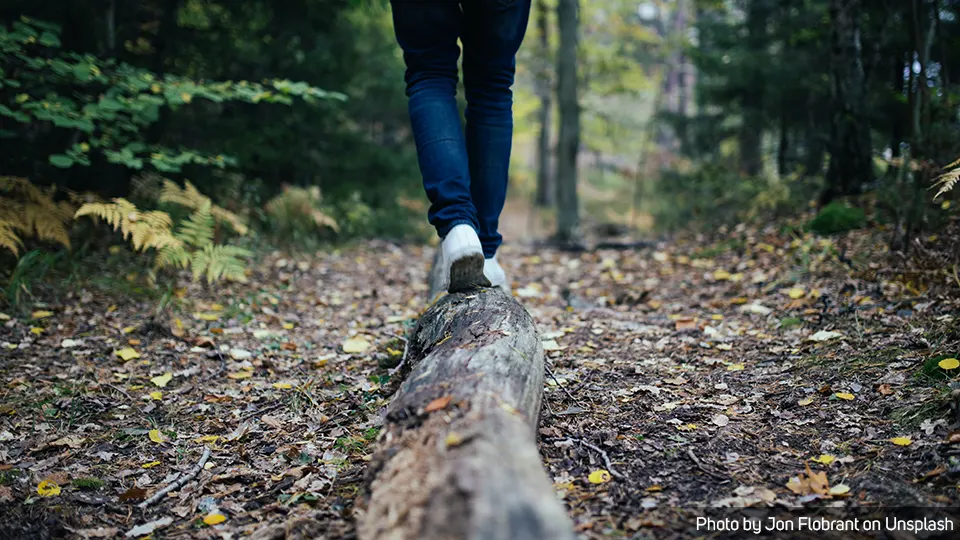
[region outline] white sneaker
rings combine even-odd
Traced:
[[[511,290],[505,272],[498,262],[495,255],[494,257],[484,260],[484,274],[494,288],[500,288],[508,294],[510,294]]]
[[[490,283],[484,275],[484,259],[481,244],[475,230],[470,225],[463,224],[453,227],[442,241],[441,246],[445,272],[448,277],[447,290],[451,293],[458,292],[478,287],[489,287]]]

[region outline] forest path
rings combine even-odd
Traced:
[[[819,241],[740,233],[719,244],[664,244],[650,250],[568,253],[506,244],[501,255],[517,297],[538,322],[550,368],[539,432],[545,465],[582,536],[687,537],[695,508],[712,506],[862,504],[930,506],[955,503],[956,440],[946,372],[936,364],[958,352],[957,305],[881,279],[883,273],[854,274]],[[158,519],[155,537],[209,537],[260,532],[261,537],[351,537],[355,532],[351,513],[378,430],[380,412],[395,385],[385,369],[403,353],[402,339],[426,305],[426,273],[433,250],[371,241],[340,252],[297,257],[264,255],[246,283],[212,288],[189,285],[182,292],[181,315],[164,326],[146,324],[152,304],[79,293],[5,321],[0,360],[0,537],[113,537]],[[136,504],[196,465],[206,444],[212,453],[199,475],[142,511]],[[825,474],[833,494],[811,482],[787,483],[809,466],[818,481]]]

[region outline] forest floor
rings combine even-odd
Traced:
[[[930,267],[895,273],[873,232],[853,233],[832,241],[740,230],[713,240],[661,243],[647,249],[574,253],[507,245],[501,253],[517,298],[537,320],[551,368],[539,430],[543,460],[582,537],[681,537],[697,508],[732,506],[874,505],[915,506],[956,505],[960,449],[955,396],[949,386],[959,369],[945,369],[960,352],[957,296]],[[2,316],[0,362],[0,537],[107,538],[121,536],[220,538],[242,536],[351,538],[355,533],[351,513],[391,389],[387,368],[403,353],[403,339],[427,305],[425,277],[433,250],[372,241],[339,252],[309,256],[265,255],[255,264],[248,283],[209,288],[185,284],[178,298],[180,316],[154,323],[150,301],[110,299],[84,290]],[[196,476],[142,509],[137,505],[199,465],[206,447],[211,452]]]

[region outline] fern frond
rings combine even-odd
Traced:
[[[212,215],[218,222],[225,223],[240,235],[246,235],[249,230],[241,218],[232,212],[213,204],[210,198],[204,195],[189,181],[184,181],[185,187],[181,189],[178,184],[168,179],[164,179],[159,198],[159,202],[173,203],[194,210],[198,210],[206,204],[210,204],[210,211]]]
[[[214,235],[214,220],[210,209],[212,204],[208,200],[206,203],[190,215],[189,218],[181,222],[179,229],[176,235],[177,238],[190,245],[202,249],[212,244]]]
[[[194,253],[192,263],[192,272],[195,281],[202,275],[206,274],[207,283],[212,283],[221,279],[243,282],[247,281],[245,273],[246,267],[245,263],[242,259],[252,255],[249,251],[236,246],[223,245],[209,246]]]
[[[169,215],[160,211],[140,212],[133,203],[122,198],[116,198],[110,203],[86,203],[76,211],[76,217],[87,215],[102,219],[110,225],[115,231],[120,230],[124,239],[130,239],[136,251],[143,251],[149,248],[160,249],[169,246],[177,245],[182,242],[172,233],[173,222]]]
[[[23,232],[29,232],[29,228],[25,210],[25,206],[22,202],[0,197],[0,220],[7,224],[8,227]]]
[[[0,246],[9,250],[16,256],[19,256],[19,250],[23,245],[14,228],[4,221],[0,220]]]
[[[936,178],[932,187],[940,187],[934,197],[934,200],[951,191],[960,181],[960,166],[959,166],[951,171],[949,171]],[[948,166],[948,169],[953,166],[960,164],[960,160]]]
[[[52,186],[46,189],[41,189],[24,178],[14,177],[0,177],[0,190],[14,196],[14,198],[0,198],[0,219],[4,220],[9,228],[40,240],[58,243],[69,249],[70,245],[68,226],[73,217],[73,207],[66,201],[55,202],[56,187]]]
[[[187,268],[190,264],[191,258],[189,253],[185,248],[183,244],[172,244],[160,248],[154,263],[154,269],[157,270],[168,267],[181,268]]]

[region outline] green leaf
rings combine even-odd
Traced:
[[[54,154],[49,157],[49,162],[53,165],[60,168],[68,168],[72,166],[74,162],[74,160],[68,156],[61,154]]]
[[[45,46],[50,47],[59,47],[61,44],[59,39],[57,35],[48,31],[44,31],[41,35],[39,39],[39,43]]]

